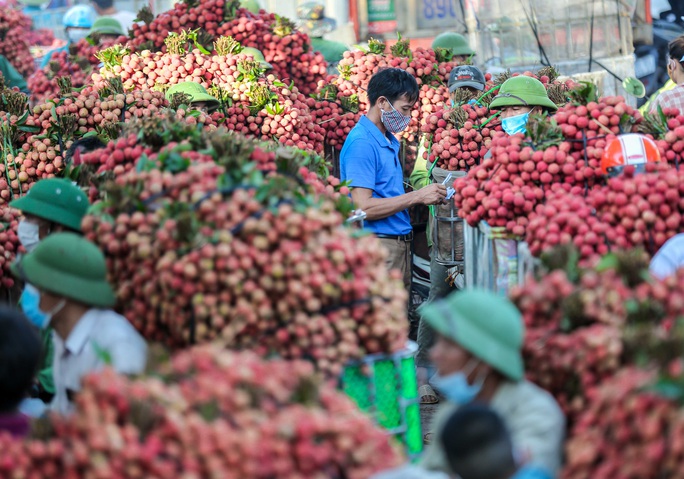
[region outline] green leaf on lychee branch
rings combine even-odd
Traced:
[[[165,45],[167,49],[167,53],[172,54],[181,55],[185,54],[186,50],[187,42],[187,34],[184,30],[180,34],[175,32],[170,33],[164,41]]]
[[[0,111],[4,111],[14,116],[21,117],[17,122],[17,125],[21,126],[26,120],[28,116],[28,109],[29,101],[28,96],[23,93],[9,90],[3,92],[0,98]]]
[[[231,36],[220,36],[214,43],[214,49],[217,55],[221,56],[234,55],[241,53],[243,49],[242,45]]]
[[[384,54],[386,50],[386,44],[380,40],[372,38],[368,42],[368,49],[369,53],[380,55]]]
[[[137,16],[135,20],[136,22],[143,21],[146,25],[150,25],[154,19],[154,14],[149,6],[144,6],[138,11]]]
[[[665,135],[669,130],[667,123],[667,118],[664,114],[659,104],[657,110],[655,113],[648,112],[644,114],[642,122],[638,125],[637,130],[640,133],[653,135],[652,136],[657,139],[663,139]]]
[[[340,98],[340,104],[344,111],[348,111],[354,113],[358,113],[360,108],[359,98],[357,94],[353,94],[349,96],[344,96]]]
[[[284,37],[291,34],[296,28],[296,24],[286,17],[275,14],[276,20],[272,27],[272,32],[276,35],[280,37]]]
[[[341,64],[338,64],[337,69],[341,77],[346,80],[350,80],[353,72],[352,67],[352,65],[343,64],[339,63]],[[57,65],[58,67],[59,69],[59,65]]]
[[[228,21],[233,20],[236,16],[237,9],[240,8],[240,0],[230,0],[225,3],[224,10],[224,15],[223,17],[224,21]]]
[[[197,33],[194,39],[194,44],[202,53],[206,55],[210,55],[213,48],[213,42],[214,38],[211,34],[201,28]]]
[[[67,76],[57,77],[56,82],[60,91],[60,97],[66,97],[71,95],[73,91],[71,77]]]
[[[597,85],[593,83],[588,81],[580,81],[577,86],[569,91],[570,98],[575,104],[582,105],[586,105],[591,102],[598,102],[598,90]]]
[[[337,86],[333,83],[329,83],[321,87],[317,93],[312,94],[312,97],[318,100],[325,100],[336,101],[339,90]]]
[[[131,53],[129,49],[123,46],[119,45],[115,45],[108,48],[98,51],[95,55],[98,60],[103,63],[105,68],[111,70],[115,66],[119,66],[122,64],[123,58]]]
[[[552,146],[560,145],[564,140],[564,136],[561,129],[553,118],[550,118],[547,113],[540,115],[531,115],[528,121],[527,128],[527,135],[530,139],[533,147],[537,150],[542,150]]]
[[[437,63],[443,63],[450,62],[453,56],[451,50],[446,48],[438,47],[433,51],[435,51],[435,55]]]
[[[390,49],[393,56],[399,57],[408,58],[410,62],[413,58],[413,55],[410,46],[410,41],[407,39],[402,39],[401,33],[398,33],[398,40]]]
[[[253,81],[257,79],[262,75],[265,70],[258,61],[250,60],[245,59],[238,61],[237,69],[241,74],[238,78],[238,80],[242,80]]]

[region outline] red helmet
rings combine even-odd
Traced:
[[[646,136],[639,134],[624,134],[608,142],[604,150],[601,162],[601,169],[604,174],[610,176],[614,176],[620,174],[624,167],[630,165],[634,166],[637,172],[643,172],[647,162],[660,162],[660,154],[657,146],[655,142]]]

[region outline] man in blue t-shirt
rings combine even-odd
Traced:
[[[387,261],[389,268],[402,270],[405,287],[409,290],[411,275],[411,244],[413,237],[408,211],[408,207],[419,204],[428,205],[442,203],[446,196],[446,186],[439,184],[429,185],[417,191],[405,193],[402,166],[399,160],[400,143],[394,135],[403,131],[411,121],[411,111],[418,99],[419,91],[415,78],[401,69],[388,68],[379,71],[371,78],[367,91],[370,107],[348,136],[341,152],[340,163],[342,180],[351,182],[351,196],[356,207],[364,211],[367,216],[366,227],[378,237],[389,253]]]

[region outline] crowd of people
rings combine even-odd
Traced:
[[[427,305],[422,308],[418,334],[417,367],[421,404],[443,402],[425,439],[429,446],[420,463],[378,475],[377,479],[451,477],[493,479],[504,478],[556,478],[561,462],[566,420],[552,395],[525,380],[521,353],[524,330],[520,314],[510,302],[492,293],[473,289],[458,291],[446,281],[447,268],[436,261],[432,250],[430,268],[431,286]],[[340,156],[342,180],[350,182],[354,204],[367,213],[367,228],[378,236],[388,251],[387,266],[402,270],[405,286],[410,287],[412,230],[407,209],[415,205],[436,205],[444,202],[447,194],[446,186],[434,180],[432,165],[419,153],[410,181],[413,191],[406,194],[395,135],[407,128],[419,88],[414,78],[401,69],[380,70],[372,77],[368,88],[369,110],[347,138]],[[549,98],[545,86],[533,77],[511,77],[502,84],[489,108],[499,112],[503,131],[509,135],[525,133],[530,115],[555,112],[558,108]],[[648,109],[684,107],[681,85],[684,81],[684,37],[671,42],[669,71],[673,87],[667,85],[652,100]],[[652,260],[651,271],[658,277],[668,276],[684,264],[684,233],[669,240]],[[452,70],[448,85],[453,105],[457,90],[466,89],[475,94],[485,89],[484,74],[476,66],[464,65]],[[470,61],[475,54],[461,35],[446,33],[436,38],[432,48],[450,48],[454,59]],[[619,148],[620,163],[658,161],[660,156],[631,155],[627,143],[614,140]],[[621,167],[610,167],[608,174],[619,174]],[[427,233],[428,245],[432,244],[429,224]]]

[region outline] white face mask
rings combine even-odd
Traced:
[[[21,220],[18,226],[17,233],[19,241],[23,245],[27,252],[31,252],[37,246],[40,241],[39,232],[39,225],[29,222],[25,220]]]
[[[44,312],[38,308],[40,312],[43,316],[43,323],[40,327],[43,329],[47,328],[50,324],[53,317],[63,309],[66,304],[66,300],[62,299],[52,310],[48,312]]]
[[[67,31],[67,35],[70,42],[75,43],[84,38],[88,37],[89,29],[71,28]]]

